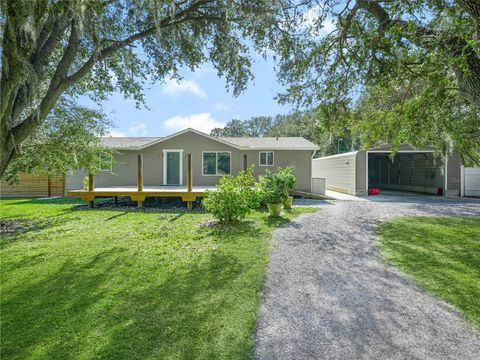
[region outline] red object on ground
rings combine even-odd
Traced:
[[[378,195],[380,192],[378,188],[372,187],[373,188],[369,188],[368,193],[370,195]]]

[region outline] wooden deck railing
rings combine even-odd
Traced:
[[[137,202],[138,207],[143,207],[144,201],[146,196],[167,197],[181,197],[190,211],[193,207],[193,202],[199,197],[203,196],[203,191],[193,191],[192,157],[191,153],[187,155],[187,191],[179,191],[174,189],[162,190],[145,190],[143,182],[143,155],[139,154],[137,158],[137,190],[117,190],[113,189],[103,190],[95,190],[94,179],[93,173],[88,175],[88,191],[70,191],[68,196],[79,196],[83,199],[88,201],[90,207],[94,207],[94,201],[95,197],[108,196],[113,196],[116,202],[117,196],[130,196],[131,200]]]

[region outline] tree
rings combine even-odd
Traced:
[[[238,119],[233,119],[227,123],[224,128],[215,128],[212,130],[210,135],[220,137],[245,137],[249,136],[245,126],[244,122]]]
[[[473,166],[480,164],[480,109],[474,106],[468,107],[459,101],[456,93],[446,86],[442,87],[440,81],[430,84],[419,79],[412,82],[408,81],[390,86],[380,85],[367,88],[358,102],[351,119],[352,127],[356,133],[361,134],[361,143],[368,147],[374,145],[380,139],[393,146],[394,151],[403,143],[410,143],[419,147],[433,146],[444,154],[453,148],[460,153],[464,164]]]
[[[46,175],[50,176],[63,175],[72,169],[85,169],[94,174],[101,169],[103,160],[111,156],[112,152],[101,145],[100,137],[107,135],[107,128],[112,125],[101,111],[93,110],[77,104],[71,99],[61,98],[40,128],[23,143],[22,150],[14,160],[10,163],[4,176],[10,182],[15,181],[18,172],[26,172],[36,175]]]
[[[438,134],[434,129],[442,128],[445,133],[443,139],[450,138],[452,146],[467,149],[458,142],[467,131],[480,132],[477,119],[480,99],[480,3],[476,0],[421,0],[417,1],[387,0],[364,0],[348,1],[327,0],[321,1],[292,2],[291,7],[284,7],[286,21],[274,34],[272,43],[277,50],[280,61],[280,78],[289,89],[278,98],[283,102],[296,102],[300,107],[311,108],[338,103],[347,103],[351,109],[360,95],[365,91],[376,99],[373,103],[380,104],[380,91],[386,91],[390,96],[388,103],[391,107],[379,106],[387,111],[390,118],[403,118],[387,129],[378,123],[382,117],[363,117],[357,128],[369,132],[367,143],[392,139],[392,131],[400,135],[394,141],[414,142],[419,139],[418,134],[422,134],[427,139],[435,139]],[[441,104],[454,105],[455,110],[445,118],[440,118],[440,112],[424,121],[423,117],[436,112],[433,107]],[[402,116],[402,105],[411,104],[408,117]],[[430,96],[434,97],[431,103],[427,102]],[[412,106],[415,102],[424,106]]]
[[[242,91],[251,77],[249,52],[251,43],[262,51],[265,34],[265,23],[271,23],[272,15],[276,13],[277,1],[235,0],[226,2],[215,0],[46,0],[10,0],[1,2],[2,67],[1,71],[0,120],[0,177],[4,174],[7,167],[18,154],[21,144],[39,129],[61,96],[65,94],[76,96],[84,93],[101,102],[114,89],[135,99],[139,105],[143,102],[142,86],[145,81],[160,81],[168,75],[178,78],[178,70],[183,66],[193,70],[206,61],[211,61],[220,76],[224,76],[236,95]]]
[[[229,121],[224,128],[216,128],[212,130],[211,135],[222,137],[303,137],[319,146],[319,155],[328,155],[335,154],[339,151],[344,152],[349,151],[353,148],[357,148],[358,144],[358,140],[353,138],[351,131],[349,130],[351,113],[350,109],[341,106],[338,104],[320,108],[316,111],[302,112],[295,112],[291,114],[283,115],[253,117],[247,120],[243,121],[236,119]],[[343,121],[334,121],[334,112],[336,112],[336,117],[341,117]]]

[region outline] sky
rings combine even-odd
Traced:
[[[146,103],[150,109],[142,108],[138,109],[132,99],[125,99],[121,93],[114,93],[107,102],[102,104],[104,112],[115,125],[110,130],[110,136],[165,136],[187,128],[193,128],[208,134],[214,127],[222,127],[232,119],[246,120],[253,116],[285,114],[293,110],[292,105],[281,105],[273,98],[283,90],[276,78],[273,58],[265,59],[259,56],[254,56],[251,70],[255,78],[249,82],[246,90],[237,97],[227,90],[225,80],[218,77],[215,70],[211,64],[207,63],[194,72],[188,71],[181,74],[185,78],[179,82],[173,79],[167,78],[164,83],[147,84],[144,88]]]
[[[274,116],[278,114],[288,114],[294,110],[293,105],[281,105],[275,100],[275,96],[285,90],[278,82],[275,74],[274,61],[272,57],[263,58],[253,52],[251,72],[255,78],[248,83],[246,90],[237,97],[227,90],[225,80],[218,77],[215,70],[211,64],[207,63],[194,72],[189,71],[181,73],[183,79],[180,83],[167,77],[163,83],[148,84],[144,87],[145,99],[149,109],[143,108],[138,109],[132,99],[125,99],[121,93],[114,93],[107,102],[102,104],[104,111],[115,126],[110,129],[110,136],[165,136],[190,127],[209,134],[213,128],[222,127],[229,121],[233,119],[246,120],[254,116]],[[323,28],[317,29],[315,22],[319,9],[317,5],[304,13],[304,25],[313,35],[321,37],[335,29],[335,23],[330,18],[323,22]],[[84,105],[91,105],[91,101],[83,100]]]

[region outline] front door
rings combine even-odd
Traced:
[[[164,150],[164,185],[182,185],[182,156],[183,150]]]

